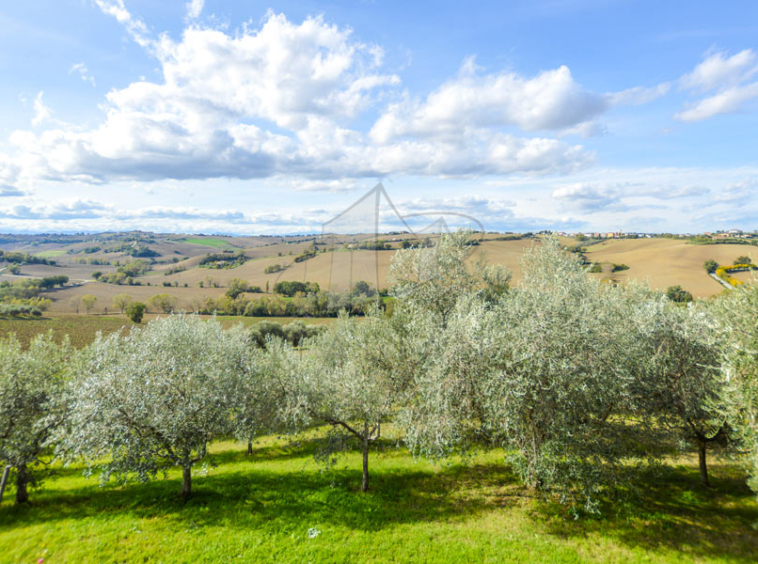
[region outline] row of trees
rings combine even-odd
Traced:
[[[273,334],[255,336],[240,327],[225,332],[217,322],[172,315],[125,334],[102,337],[76,354],[42,336],[25,352],[14,339],[0,343],[0,458],[16,467],[17,492],[24,491],[35,463],[51,452],[65,460],[85,459],[107,477],[150,479],[172,466],[182,467],[184,496],[191,493],[192,468],[204,459],[211,441],[233,435],[246,442],[270,432],[296,432],[322,424],[330,428],[324,458],[349,445],[358,445],[363,455],[362,490],[368,489],[370,452],[388,423],[401,430],[405,444],[417,455],[439,458],[480,446],[503,448],[512,467],[529,487],[555,494],[568,503],[595,511],[599,493],[631,482],[636,468],[670,455],[677,444],[699,454],[702,484],[708,485],[707,453],[716,447],[744,463],[758,488],[758,329],[758,287],[744,287],[710,303],[679,305],[641,285],[604,286],[588,275],[578,261],[549,240],[525,255],[522,266],[524,284],[511,289],[508,271],[481,263],[470,269],[464,264],[470,250],[465,233],[443,237],[435,248],[398,251],[390,271],[396,303],[391,316],[376,307],[360,322],[343,313],[330,329],[286,341]]]

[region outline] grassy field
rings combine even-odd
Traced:
[[[209,468],[193,477],[193,497],[185,504],[179,498],[180,475],[174,471],[153,483],[99,486],[95,478],[83,478],[80,467],[56,468],[41,488],[32,489],[29,506],[15,507],[6,502],[0,509],[0,558],[1,562],[90,563],[152,562],[173,563],[266,562],[380,563],[499,562],[571,563],[584,562],[629,563],[754,562],[758,549],[758,534],[751,526],[758,518],[758,505],[733,466],[712,465],[714,489],[699,488],[697,468],[688,460],[667,470],[662,476],[643,477],[643,491],[622,505],[605,505],[603,518],[572,519],[564,508],[547,502],[521,487],[503,463],[501,451],[483,452],[464,462],[456,459],[442,466],[415,460],[405,451],[386,444],[372,459],[372,489],[366,494],[360,494],[360,454],[354,451],[340,458],[333,470],[327,472],[312,459],[317,439],[290,445],[269,437],[258,443],[253,456],[245,456],[243,444],[228,442],[212,445]]]
[[[78,348],[91,344],[98,332],[107,334],[124,329],[128,331],[134,324],[124,315],[61,315],[41,318],[17,319],[0,318],[0,339],[14,332],[22,344],[26,345],[38,334],[52,331],[56,341],[60,343],[67,334],[72,345]],[[285,325],[295,320],[299,320],[306,324],[328,324],[333,322],[335,318],[303,318],[281,317],[234,317],[220,316],[216,318],[226,329],[238,324],[250,327],[259,322],[265,320],[273,321]],[[154,315],[146,315],[142,323],[158,316]],[[202,316],[207,319],[211,316]]]
[[[42,251],[33,255],[41,258],[52,258],[60,256],[66,254],[66,251],[62,250],[50,250],[46,251]]]
[[[185,238],[183,242],[196,245],[200,245],[205,246],[222,249],[233,247],[230,243],[222,239],[208,238]]]

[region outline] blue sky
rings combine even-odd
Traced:
[[[0,232],[143,230],[170,232],[273,233],[313,232],[381,180],[402,214],[456,212],[478,218],[487,229],[516,231],[537,229],[695,232],[729,228],[758,229],[758,5],[754,2],[645,2],[602,0],[558,0],[511,2],[278,2],[103,0],[25,1],[0,8]]]

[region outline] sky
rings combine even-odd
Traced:
[[[556,230],[695,233],[723,229],[758,230],[758,3],[751,1],[520,0],[472,3],[374,0],[260,2],[253,0],[29,0],[0,4],[0,232],[90,232],[137,229],[161,232],[251,234],[313,233],[381,182],[401,215],[463,214],[492,231]]]

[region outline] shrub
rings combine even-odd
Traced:
[[[284,265],[278,264],[268,265],[264,270],[265,274],[270,274],[279,272],[285,269]]]
[[[683,289],[680,285],[668,287],[665,293],[666,297],[670,300],[677,303],[688,303],[693,301],[693,297],[691,293]]]
[[[135,323],[141,323],[144,313],[146,309],[146,305],[141,302],[131,302],[126,308],[126,313],[131,321]]]
[[[286,335],[281,324],[264,320],[259,322],[252,327],[249,334],[252,342],[260,348],[265,348],[269,339],[272,338],[285,339]]]

